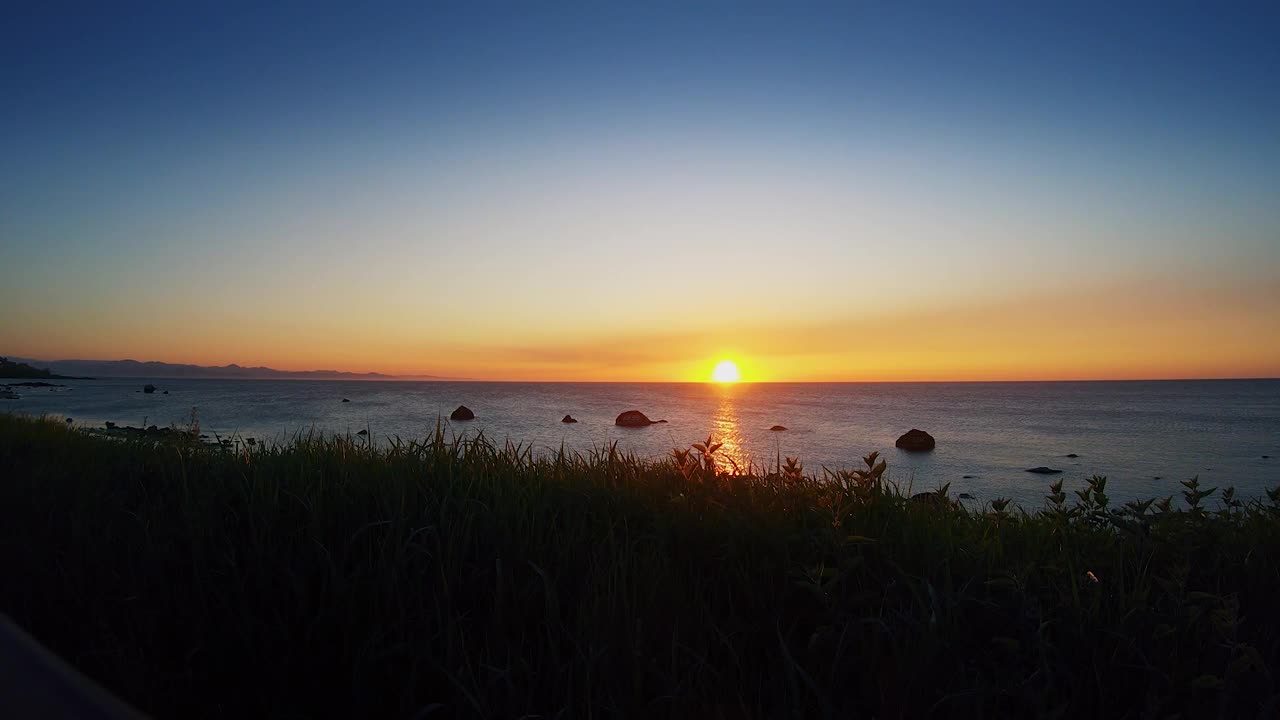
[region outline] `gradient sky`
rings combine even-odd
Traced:
[[[6,9],[0,44],[0,353],[39,358],[135,359],[509,379],[702,380],[717,359],[733,357],[750,380],[918,380],[1280,376],[1280,11],[1275,4],[1192,5],[984,4],[601,3],[572,7],[540,3],[417,3],[369,8],[158,4],[45,2]]]

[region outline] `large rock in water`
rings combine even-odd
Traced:
[[[645,414],[637,410],[632,410],[621,413],[615,420],[615,425],[625,427],[641,427],[648,426],[657,422],[663,422],[650,420]]]
[[[895,443],[896,447],[907,451],[916,452],[930,451],[934,449],[936,444],[935,439],[930,435],[927,432],[913,428],[898,438]]]
[[[1026,469],[1026,472],[1037,474],[1062,474],[1062,470],[1052,468],[1044,466],[1038,466],[1038,467]]]
[[[461,405],[450,414],[450,419],[456,421],[466,421],[473,420],[475,417],[474,413],[464,405]]]

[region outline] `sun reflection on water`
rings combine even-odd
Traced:
[[[744,472],[749,469],[750,459],[744,446],[744,440],[741,434],[740,420],[735,397],[735,388],[729,385],[721,386],[721,400],[712,423],[712,434],[715,442],[723,443],[716,454],[720,461],[721,469],[731,471],[736,469]]]

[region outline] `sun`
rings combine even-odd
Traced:
[[[716,365],[712,373],[712,380],[716,382],[725,383],[731,383],[740,381],[740,373],[735,363],[730,360],[723,360]]]

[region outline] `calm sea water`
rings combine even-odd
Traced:
[[[854,467],[862,454],[878,449],[889,459],[891,478],[920,490],[951,482],[952,493],[969,492],[981,501],[1004,495],[1030,506],[1040,506],[1049,478],[1024,472],[1041,465],[1062,469],[1069,488],[1095,473],[1109,476],[1111,494],[1118,499],[1177,494],[1180,481],[1195,475],[1214,485],[1232,484],[1249,496],[1280,483],[1280,380],[1015,383],[741,384],[613,384],[114,379],[64,382],[68,386],[56,390],[20,388],[21,400],[0,400],[0,410],[66,415],[83,425],[185,423],[195,408],[204,431],[278,441],[297,431],[353,432],[367,428],[376,439],[423,437],[442,419],[457,433],[483,431],[491,438],[532,444],[538,451],[564,446],[582,451],[612,441],[639,455],[656,457],[712,434],[739,463],[774,464],[777,455],[799,456],[808,469]],[[926,430],[937,438],[936,451],[912,455],[893,448],[896,436],[913,427]],[[613,426],[617,414],[632,408],[668,422],[639,430]],[[476,411],[475,422],[448,424],[447,415],[460,403]],[[148,381],[170,394],[137,392]],[[581,421],[571,426],[559,422],[567,412]],[[769,432],[776,423],[790,428],[785,432]]]

